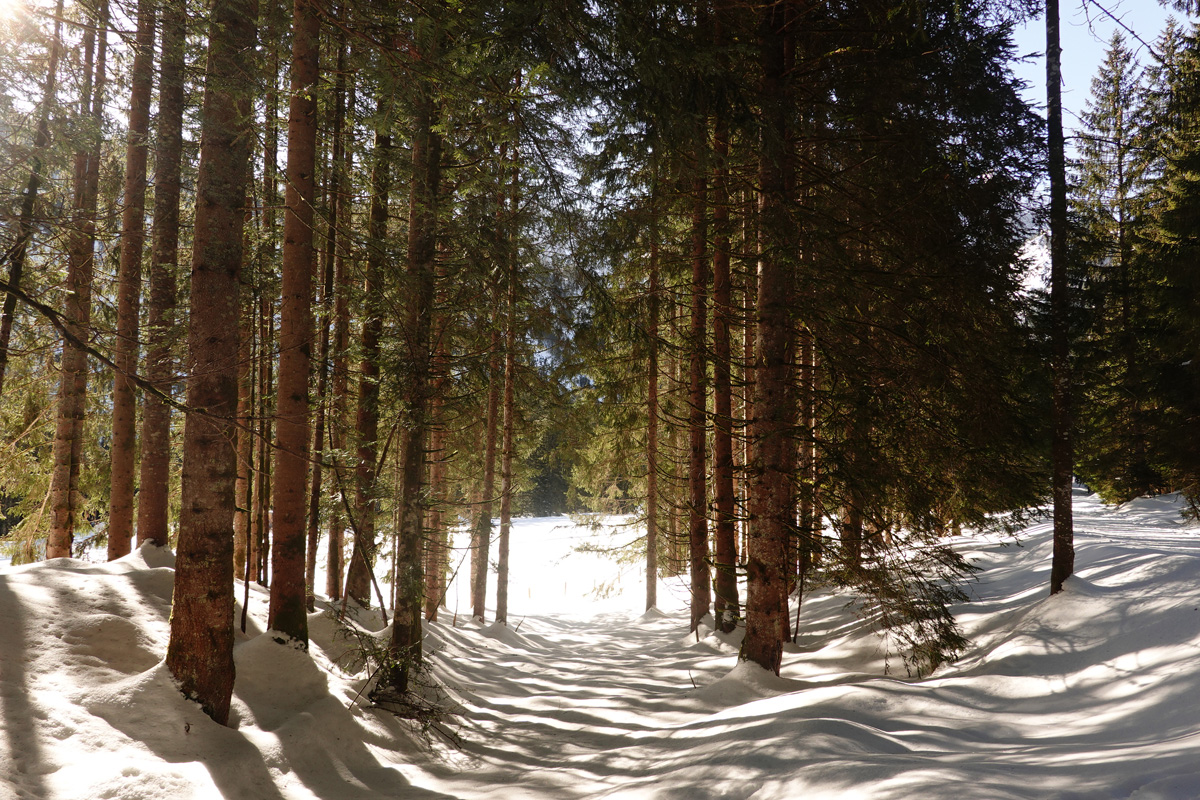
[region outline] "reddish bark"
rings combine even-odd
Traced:
[[[691,630],[696,630],[704,617],[710,613],[711,605],[707,511],[707,463],[706,459],[707,407],[706,347],[708,266],[707,261],[707,228],[708,194],[703,152],[707,145],[704,137],[699,137],[697,144],[696,176],[692,187],[691,235],[692,241],[691,314],[688,346],[689,360],[688,420],[689,436],[688,483],[689,491],[688,514],[689,548],[691,586]]]
[[[399,667],[393,671],[389,682],[397,691],[407,691],[410,675],[422,662],[423,562],[424,539],[422,497],[426,436],[428,430],[431,380],[431,335],[436,278],[437,204],[441,171],[441,136],[437,133],[438,111],[430,85],[419,85],[414,117],[412,148],[413,179],[410,190],[410,202],[407,276],[410,293],[404,326],[411,366],[409,374],[407,436],[401,468],[400,523],[396,545],[395,606],[390,649]],[[417,50],[414,57],[424,65],[436,58],[436,42]]]
[[[790,470],[794,448],[791,432],[794,415],[790,385],[793,379],[789,360],[792,332],[790,307],[793,263],[789,263],[790,225],[786,204],[790,165],[787,153],[789,100],[786,84],[786,1],[763,3],[757,41],[762,69],[760,92],[764,125],[759,162],[761,259],[758,285],[756,367],[754,403],[755,419],[751,471],[751,529],[748,543],[746,629],[740,657],[779,674],[783,642],[788,636],[787,591],[787,552],[791,530],[794,525]]]
[[[154,192],[147,337],[150,344],[146,359],[146,378],[164,397],[169,395],[174,375],[172,347],[177,338],[175,331],[181,177],[186,12],[176,4],[165,4],[162,16],[163,37],[159,84],[155,188]],[[171,408],[162,397],[147,392],[144,399],[137,521],[137,540],[139,544],[149,541],[167,547],[170,470],[170,430]]]
[[[117,334],[114,349],[115,374],[113,387],[112,434],[110,445],[110,475],[111,483],[107,556],[112,561],[129,553],[133,536],[137,397],[132,377],[137,372],[142,255],[145,238],[145,206],[150,106],[152,93],[155,28],[155,3],[150,0],[138,0],[127,138],[117,304]]]
[[[728,178],[729,127],[724,114],[717,113],[714,132],[713,209],[714,244],[713,249],[713,392],[714,401],[713,464],[714,504],[716,516],[714,539],[714,607],[717,629],[729,633],[736,627],[739,610],[737,579],[737,534],[735,518],[731,349],[732,290],[730,264],[730,226]],[[721,2],[716,12],[716,44],[721,47],[726,45],[723,20],[728,8]]]
[[[174,595],[166,665],[186,696],[193,698],[217,723],[227,723],[233,682],[233,607],[232,523],[235,503],[236,455],[232,446],[237,399],[239,289],[245,197],[252,137],[249,129],[254,86],[244,78],[253,72],[257,9],[255,0],[216,0],[212,6],[208,61],[202,112],[202,135],[191,276],[191,311],[188,328],[187,407],[206,411],[189,413],[185,422],[181,512]]]
[[[313,0],[294,0],[282,269],[282,299],[279,339],[280,348],[276,408],[277,449],[273,491],[272,576],[268,628],[307,644],[306,558],[308,493],[307,488],[310,435],[309,418],[309,379],[313,337],[312,302],[314,258],[313,229],[316,188],[315,175],[317,140],[317,86],[319,59],[319,11]]]
[[[380,302],[380,276],[384,265],[388,215],[388,197],[391,186],[390,160],[391,136],[377,132],[375,140],[376,161],[372,175],[372,191],[369,210],[367,267],[364,285],[365,316],[361,336],[361,353],[357,419],[358,455],[354,528],[354,547],[345,589],[347,595],[365,608],[370,606],[371,571],[375,556],[375,517],[377,512],[376,463],[378,450],[379,358],[379,344],[382,331],[382,310]]]
[[[84,43],[85,59],[84,68],[85,80],[80,105],[80,116],[88,118],[93,127],[89,149],[75,153],[73,231],[68,242],[67,298],[65,316],[70,332],[80,341],[87,341],[90,322],[90,306],[94,267],[94,253],[101,139],[100,128],[105,80],[108,4],[104,1],[98,11],[98,25],[86,27]],[[46,558],[70,557],[79,508],[78,485],[82,451],[83,426],[86,412],[87,364],[85,351],[68,341],[63,341],[51,480],[52,523],[47,541]]]

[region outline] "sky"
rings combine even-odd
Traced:
[[[1088,100],[1090,83],[1104,57],[1107,44],[1118,24],[1105,14],[1095,0],[1060,0],[1063,81],[1064,125],[1068,131],[1079,126],[1078,117]],[[1017,29],[1015,37],[1019,52],[1038,56],[1014,67],[1016,74],[1030,85],[1026,97],[1040,109],[1045,107],[1045,66],[1042,54],[1045,48],[1045,16],[1033,20]],[[1145,42],[1152,45],[1172,14],[1182,19],[1178,12],[1165,8],[1156,0],[1100,0],[1102,5]],[[1127,33],[1126,40],[1135,49],[1142,64],[1147,64],[1151,59],[1145,48]]]

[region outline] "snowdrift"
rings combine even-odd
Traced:
[[[252,586],[249,629],[236,646],[237,680],[230,728],[217,726],[179,694],[164,666],[173,575],[171,553],[148,547],[109,565],[66,559],[0,570],[0,798],[61,800],[452,798],[834,798],[1195,800],[1200,788],[1200,539],[1195,528],[1182,525],[1174,498],[1145,499],[1114,510],[1081,496],[1076,502],[1077,573],[1062,596],[1047,598],[1050,526],[1034,526],[1013,542],[966,535],[955,543],[984,569],[957,614],[973,643],[966,655],[922,680],[909,680],[840,596],[819,592],[805,598],[797,644],[788,648],[781,677],[736,662],[737,637],[687,634],[686,595],[676,583],[660,585],[661,608],[642,614],[639,571],[573,548],[597,535],[562,520],[523,520],[514,527],[512,626],[482,625],[447,610],[427,630],[427,652],[450,714],[434,731],[366,706],[349,641],[326,613],[312,615],[309,653],[262,637],[267,596]]]

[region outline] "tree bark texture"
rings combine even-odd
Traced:
[[[187,404],[192,411],[185,420],[181,513],[174,596],[166,663],[185,695],[197,701],[211,718],[224,725],[228,720],[234,673],[232,527],[235,503],[236,455],[234,449],[238,367],[239,272],[242,260],[242,233],[252,140],[250,128],[254,87],[245,77],[254,72],[257,0],[215,0],[212,9],[204,98],[191,279],[191,312],[188,325]]]
[[[1070,304],[1067,268],[1067,210],[1065,152],[1062,120],[1060,18],[1058,0],[1046,0],[1046,43],[1048,160],[1050,185],[1050,241],[1051,271],[1050,290],[1053,427],[1052,444],[1053,544],[1050,594],[1060,593],[1066,580],[1073,573],[1074,561],[1072,501],[1073,464]]]
[[[73,182],[74,190],[73,228],[68,243],[67,294],[65,316],[70,332],[81,341],[88,341],[91,317],[90,309],[94,268],[95,233],[101,147],[101,124],[107,47],[108,5],[103,2],[98,12],[98,26],[87,26],[84,36],[84,84],[80,105],[80,116],[91,124],[89,148],[75,153]],[[78,484],[81,465],[83,429],[86,411],[87,361],[85,351],[65,339],[62,346],[51,481],[52,522],[47,542],[46,558],[70,557],[80,503]]]
[[[139,349],[139,322],[143,248],[145,240],[145,206],[156,14],[153,0],[138,0],[127,136],[117,304],[117,333],[114,348],[114,362],[117,368],[113,379],[112,434],[110,448],[110,473],[111,483],[107,554],[110,561],[129,554],[134,533],[134,491],[136,464],[137,398],[132,377],[137,372]]]
[[[713,462],[714,504],[716,516],[714,543],[714,608],[717,628],[724,632],[733,631],[740,615],[737,581],[737,535],[734,488],[731,322],[732,316],[732,289],[730,263],[730,224],[727,157],[729,149],[729,131],[727,123],[719,112],[715,123],[714,142],[713,220],[714,234],[713,259],[713,380],[714,387]],[[718,15],[718,45],[724,44]]]
[[[356,425],[358,460],[356,471],[356,492],[353,551],[345,589],[348,596],[364,607],[370,607],[371,573],[375,557],[375,520],[377,509],[376,464],[378,449],[379,383],[379,349],[383,323],[380,293],[380,276],[384,265],[388,215],[388,197],[391,187],[390,159],[391,135],[377,132],[375,140],[376,161],[372,173],[372,188],[369,213],[367,266],[364,287],[365,316],[361,336],[361,354]]]
[[[178,4],[165,4],[162,13],[162,36],[156,140],[156,173],[154,189],[148,300],[146,376],[151,385],[164,395],[169,395],[174,376],[173,346],[178,337],[175,330],[181,179],[186,13]],[[142,438],[137,519],[137,540],[139,544],[149,541],[159,546],[167,546],[170,472],[170,445],[171,407],[160,397],[146,392],[143,404]]]
[[[508,589],[513,483],[513,453],[516,410],[514,396],[515,383],[516,317],[517,274],[515,256],[508,247],[504,256],[508,263],[503,400],[501,463],[500,525],[497,560],[497,582],[496,621],[506,625],[508,618]]]
[[[708,269],[707,256],[707,236],[708,192],[704,153],[707,146],[706,136],[697,136],[695,176],[692,184],[691,237],[691,315],[688,345],[689,357],[688,424],[689,436],[688,485],[689,489],[688,516],[690,573],[691,581],[691,630],[695,631],[711,608],[707,507],[707,354],[706,350]]]
[[[762,73],[760,92],[764,125],[759,159],[761,259],[758,286],[754,408],[755,415],[750,492],[751,527],[748,544],[747,575],[746,630],[740,657],[779,674],[783,642],[788,636],[787,591],[787,546],[794,523],[790,474],[794,409],[790,407],[792,373],[788,360],[791,348],[790,290],[795,264],[788,261],[790,223],[786,206],[789,164],[787,155],[789,99],[786,87],[786,0],[761,5],[758,44]]]
[[[397,545],[396,603],[390,648],[400,667],[392,676],[392,685],[399,691],[407,691],[409,679],[422,660],[422,626],[424,579],[423,483],[430,400],[432,349],[432,325],[436,282],[437,202],[441,172],[441,138],[437,131],[438,111],[431,85],[419,85],[415,111],[412,150],[413,179],[410,192],[407,282],[409,293],[404,325],[411,367],[409,379],[407,434],[401,474],[400,523]],[[425,68],[437,58],[436,40],[415,53],[420,65]]]
[[[347,52],[345,38],[339,28],[335,89],[334,154],[332,169],[336,189],[333,193],[331,248],[334,261],[334,278],[335,288],[333,312],[332,413],[328,435],[331,451],[340,453],[345,443],[344,429],[340,421],[347,419],[349,382],[347,352],[350,339],[349,297],[351,289],[350,273],[346,264],[346,248],[342,245],[341,232],[349,229],[350,204],[342,194],[343,176],[350,172],[345,145],[344,120],[348,103],[345,71]],[[345,520],[342,503],[337,503],[330,516],[328,534],[326,595],[332,600],[343,596],[344,546],[343,537]],[[334,461],[334,475],[338,478],[336,490],[343,494],[347,488],[342,477],[341,465]]]
[[[294,0],[282,267],[282,300],[279,339],[280,350],[276,403],[276,434],[278,444],[273,489],[272,579],[268,623],[269,628],[307,645],[306,559],[310,428],[309,419],[309,383],[313,335],[312,302],[314,262],[313,229],[316,192],[315,172],[317,141],[317,87],[319,60],[319,11],[313,0]]]
[[[499,365],[500,335],[499,330],[493,330],[491,338],[491,351],[489,355],[489,384],[485,427],[483,488],[481,502],[472,537],[472,616],[481,620],[485,618],[488,565],[491,537],[495,489],[495,470],[502,378]]]

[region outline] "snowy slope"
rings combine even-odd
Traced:
[[[638,566],[571,551],[580,540],[613,547],[637,535],[627,527],[592,534],[564,520],[524,520],[514,530],[511,628],[465,621],[467,603],[453,586],[441,622],[428,627],[427,648],[454,714],[428,739],[411,724],[362,705],[364,677],[334,664],[348,646],[329,616],[313,615],[311,653],[281,647],[260,634],[267,596],[251,589],[251,631],[239,641],[232,729],[217,726],[176,692],[162,663],[173,571],[171,553],[148,548],[110,565],[66,560],[0,569],[0,799],[17,798],[323,798],[907,798],[1125,798],[1173,800],[1200,799],[1200,541],[1171,498],[1139,501],[1116,510],[1079,496],[1076,506],[1077,575],[1062,596],[1048,599],[1049,527],[1041,524],[1021,534],[1020,544],[967,535],[957,543],[984,567],[971,600],[957,611],[974,644],[966,655],[920,682],[885,673],[878,640],[845,607],[847,598],[818,593],[804,599],[799,644],[788,648],[782,678],[736,662],[736,642],[715,635],[689,636],[682,588],[666,581],[659,589],[662,613],[639,614],[644,590]]]

